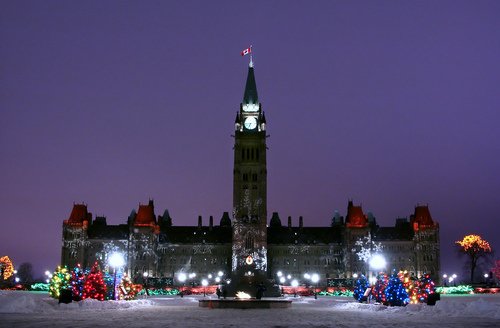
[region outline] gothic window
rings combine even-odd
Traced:
[[[259,158],[259,150],[257,147],[256,152],[256,159],[258,162]]]
[[[245,248],[249,250],[253,250],[254,248],[254,240],[252,235],[247,235],[245,242]]]
[[[248,175],[249,174],[245,173],[243,175],[243,181],[246,181],[244,182],[248,181]]]
[[[246,150],[246,158],[249,159],[250,157],[250,150],[248,147]]]
[[[245,150],[243,147],[242,150],[241,157],[243,161],[245,158]]]
[[[254,182],[257,181],[257,174],[255,173],[252,174],[252,179]]]
[[[251,160],[254,160],[254,148],[252,148],[251,151]]]

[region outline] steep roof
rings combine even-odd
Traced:
[[[433,220],[430,213],[429,209],[427,205],[419,205],[415,207],[415,211],[410,220],[415,230],[423,229],[437,226],[437,225]]]
[[[154,206],[153,201],[151,201],[146,205],[141,205],[140,203],[139,208],[137,214],[134,220],[134,225],[137,226],[150,226],[156,224],[156,220],[154,210]]]
[[[74,204],[70,215],[68,219],[64,221],[65,224],[74,225],[83,225],[85,221],[91,221],[92,215],[92,214],[88,212],[86,204]]]
[[[259,103],[257,90],[253,67],[249,66],[245,89],[243,99],[243,103],[246,104],[257,104]]]
[[[354,206],[352,201],[349,201],[346,219],[345,221],[348,228],[360,228],[367,227],[368,225],[368,221],[365,215],[364,214],[361,206]]]

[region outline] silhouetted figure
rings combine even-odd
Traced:
[[[264,293],[266,289],[266,288],[262,282],[257,286],[257,288],[256,299],[260,300],[264,294]]]
[[[219,287],[218,286],[216,290],[216,294],[218,298],[219,300],[221,296],[221,291]]]
[[[223,298],[226,299],[227,295],[227,290],[224,286],[222,293]]]

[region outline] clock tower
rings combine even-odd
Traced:
[[[267,272],[267,180],[266,157],[266,121],[262,106],[259,101],[255,79],[253,63],[251,59],[249,66],[243,100],[237,113],[235,123],[235,131],[233,183],[233,244],[232,271],[242,271],[247,274]]]

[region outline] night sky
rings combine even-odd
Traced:
[[[205,225],[212,214],[217,224],[223,212],[232,210],[233,135],[235,114],[243,97],[249,57],[240,57],[240,51],[253,44],[256,82],[267,120],[268,140],[268,214],[278,210],[283,223],[290,214],[296,226],[300,214],[306,226],[328,226],[335,209],[345,216],[349,198],[374,214],[380,226],[393,226],[397,217],[410,217],[416,204],[428,204],[432,215],[440,225],[442,272],[461,272],[464,263],[455,250],[454,242],[469,233],[479,233],[500,251],[500,170],[500,1],[38,1],[1,1],[0,6],[0,256],[9,255],[15,263],[32,262],[37,274],[60,263],[63,220],[68,218],[74,202],[86,202],[93,215],[105,215],[109,224],[123,224],[132,210],[154,198],[157,216],[168,208],[175,225],[195,225],[200,214]]]

